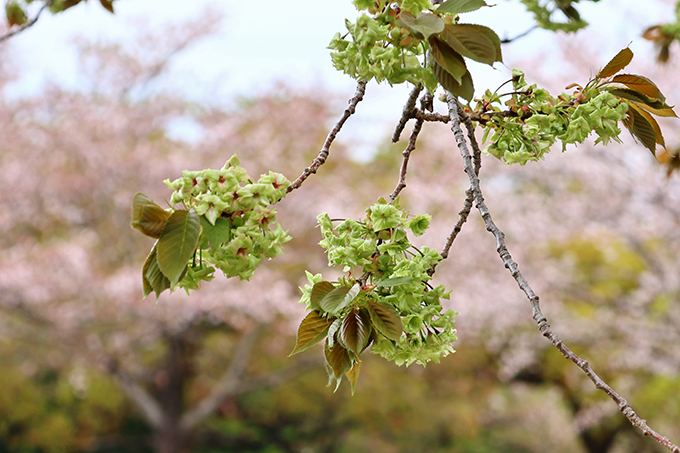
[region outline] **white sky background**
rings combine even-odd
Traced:
[[[230,0],[119,0],[114,3],[116,14],[111,16],[96,0],[92,0],[55,16],[45,13],[32,28],[9,40],[12,61],[19,70],[20,80],[7,88],[5,95],[14,98],[37,94],[48,80],[75,89],[79,86],[74,37],[118,42],[134,46],[134,37],[140,26],[154,27],[198,18],[208,6],[222,13],[223,21],[217,33],[196,43],[176,56],[165,81],[193,100],[229,107],[236,98],[257,94],[276,81],[283,81],[294,86],[316,87],[338,93],[344,101],[354,93],[355,81],[333,69],[326,46],[336,31],[345,32],[344,18],[355,19],[358,14],[349,0],[290,0],[286,1],[264,0],[249,2]],[[662,22],[672,17],[672,0],[604,0],[595,4],[588,2],[577,5],[583,17],[591,23],[590,32],[593,36],[587,52],[598,49],[602,59],[585,68],[579,81],[585,81],[619,50],[629,44],[636,55],[650,54],[651,45],[639,36],[647,26]],[[359,107],[357,117],[347,123],[345,135],[370,147],[389,133],[389,126],[397,121],[409,86],[392,87],[373,83],[368,87],[366,99]],[[538,53],[550,61],[550,46],[556,47],[557,36],[538,29],[526,37],[503,47],[504,60],[508,67],[497,64],[497,70],[477,64],[470,65],[478,94],[485,88],[494,88],[509,78],[510,68]],[[532,20],[517,0],[496,0],[497,6],[462,15],[462,22],[480,23],[492,27],[502,38],[515,36],[531,27]],[[188,125],[177,123],[174,132],[189,139],[197,133]],[[561,55],[555,55],[555,71],[561,71]],[[550,91],[562,90],[564,86],[555,86]],[[523,67],[530,79],[531,68]],[[338,112],[344,107],[338,103]]]

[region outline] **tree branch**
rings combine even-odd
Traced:
[[[243,394],[252,391],[275,387],[309,369],[321,366],[324,363],[315,356],[311,356],[296,361],[295,363],[273,372],[266,376],[251,380],[243,381],[234,392],[234,394]]]
[[[593,382],[597,388],[605,392],[618,405],[619,409],[628,419],[632,425],[640,429],[645,436],[651,437],[674,453],[680,453],[680,448],[648,426],[646,421],[638,416],[625,399],[616,392],[592,370],[588,362],[572,352],[552,330],[549,325],[539,306],[539,298],[534,292],[520,271],[517,264],[512,258],[506,246],[504,239],[505,235],[494,223],[483,197],[478,176],[475,172],[472,158],[461,129],[459,115],[464,117],[455,98],[449,94],[448,99],[449,115],[452,120],[452,130],[465,165],[465,172],[468,176],[473,192],[475,205],[483,219],[487,229],[496,238],[497,251],[502,261],[530,302],[533,310],[533,318],[537,324],[539,331],[561,352],[563,356],[576,364]]]
[[[415,109],[415,104],[420,91],[422,91],[422,85],[419,84],[413,88],[409,95],[405,104],[402,112],[402,116],[399,121],[396,127],[392,137],[392,142],[397,143],[400,139],[401,134],[403,131],[408,121],[413,117]]]
[[[300,187],[302,184],[311,174],[316,173],[319,167],[324,164],[329,154],[330,146],[348,118],[355,113],[356,105],[364,98],[367,82],[362,80],[357,83],[355,94],[349,101],[348,104],[341,117],[329,133],[325,142],[319,153],[310,166],[304,169],[302,174],[287,188],[287,194]]]
[[[228,368],[220,380],[215,386],[210,394],[195,407],[186,413],[182,418],[180,425],[184,430],[188,431],[192,429],[214,411],[226,397],[234,393],[240,382],[242,376],[247,364],[254,344],[260,332],[260,326],[256,326],[242,336],[236,348],[236,350]]]
[[[159,403],[130,375],[123,371],[117,364],[113,363],[108,365],[109,371],[124,392],[128,395],[130,399],[139,409],[149,424],[156,428],[161,426],[163,418],[163,412]]]
[[[43,11],[43,10],[47,8],[52,4],[54,0],[48,0],[39,10],[35,17],[17,29],[9,32],[1,36],[0,37],[0,42],[6,40],[15,35],[22,32],[35,24]]]
[[[407,168],[411,152],[415,150],[417,138],[422,128],[423,120],[417,120],[411,133],[407,147],[402,153],[403,158],[398,183],[393,192],[391,193],[390,198],[391,202],[395,201],[399,194],[406,186],[405,177],[406,179]]]

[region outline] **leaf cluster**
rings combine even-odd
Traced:
[[[183,177],[172,182],[164,181],[173,191],[170,204],[181,204],[184,209],[163,209],[144,194],[139,193],[133,198],[131,226],[146,235],[157,239],[145,263],[142,273],[145,297],[153,291],[157,297],[165,290],[179,286],[186,290],[197,289],[201,281],[214,279],[215,268],[220,269],[227,277],[250,278],[263,258],[272,258],[282,253],[282,245],[291,239],[276,220],[276,210],[271,206],[283,197],[290,182],[281,174],[270,172],[254,182],[240,165],[236,156],[232,156],[221,170],[183,171]]]
[[[407,230],[421,236],[429,226],[430,215],[410,216],[397,205],[381,201],[367,209],[367,220],[346,219],[335,226],[327,214],[320,214],[318,219],[323,239],[320,243],[327,251],[330,266],[342,266],[346,276],[335,283],[324,281],[320,274],[307,273],[309,284],[302,288],[301,303],[305,303],[310,312],[299,327],[296,346],[292,354],[300,352],[325,339],[324,351],[330,382],[339,385],[344,374],[354,390],[361,365],[361,353],[371,345],[371,351],[400,365],[416,362],[423,365],[432,360],[437,362],[453,351],[451,343],[457,339],[454,324],[455,312],[443,309],[440,299],[449,299],[450,292],[441,285],[433,288],[428,282],[432,279],[430,270],[442,259],[438,252],[425,247],[420,251],[408,241]],[[361,278],[352,278],[353,271]]]
[[[376,1],[354,1],[357,8],[369,12],[361,15],[355,23],[346,20],[347,35],[342,36],[338,32],[329,45],[334,66],[355,79],[386,81],[391,84],[398,84],[406,81],[423,86],[434,92],[439,84],[452,94],[471,101],[474,91],[473,81],[465,62],[465,58],[491,65],[497,61],[502,61],[500,39],[494,31],[482,25],[457,23],[459,14],[476,10],[487,5],[484,0],[447,0],[436,8],[428,1],[403,0],[398,2]],[[429,65],[424,58],[418,58],[429,54]],[[350,35],[351,41],[345,40]]]

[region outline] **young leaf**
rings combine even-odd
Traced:
[[[334,314],[343,309],[346,305],[345,301],[345,297],[349,292],[351,288],[346,286],[341,286],[335,288],[327,293],[319,302],[319,305],[322,310],[328,313]]]
[[[354,395],[356,384],[358,380],[359,375],[361,368],[362,362],[359,356],[353,364],[350,370],[345,373],[345,375],[350,383],[352,396]]]
[[[449,72],[448,72],[435,61],[432,67],[433,73],[438,82],[442,85],[443,88],[453,95],[461,97],[468,101],[472,100],[474,93],[474,88],[472,79],[470,73],[466,72],[462,78],[462,83],[458,83]]]
[[[333,322],[335,318],[323,318],[315,311],[311,311],[303,320],[300,325],[297,334],[295,349],[289,354],[289,357],[307,349],[314,345],[323,339],[326,335],[330,326]]]
[[[11,0],[6,3],[5,7],[6,11],[6,16],[9,26],[17,25],[22,26],[27,22],[27,16],[21,6],[13,0]]]
[[[164,210],[143,193],[139,192],[133,197],[132,210],[132,217],[131,226],[146,235],[155,238],[159,238],[171,213]]]
[[[655,99],[659,99],[663,101],[664,97],[656,85],[650,80],[642,76],[630,74],[621,74],[615,76],[612,80],[612,82],[620,83],[642,94]]]
[[[412,277],[408,276],[404,276],[400,277],[395,277],[382,280],[375,285],[381,287],[392,287],[414,282],[416,280]]]
[[[656,141],[656,135],[653,127],[634,107],[628,110],[628,117],[622,122],[630,131],[634,138],[638,139],[641,143],[644,146],[648,149],[655,155]]]
[[[231,240],[231,228],[228,220],[223,217],[218,217],[215,221],[215,225],[212,225],[204,215],[199,217],[203,233],[207,238],[211,248],[216,249],[222,244]]]
[[[633,53],[627,46],[617,54],[597,75],[598,79],[608,78],[624,68],[629,64],[633,57]]]
[[[142,271],[144,290],[144,297],[147,297],[152,291],[156,293],[157,299],[163,291],[171,287],[169,279],[162,273],[158,265],[157,252],[158,241],[157,241],[148,256]]]
[[[668,106],[668,107],[658,109],[642,103],[636,102],[636,106],[637,105],[643,108],[647,111],[655,115],[662,117],[673,117],[677,118],[677,116],[672,108]]]
[[[340,380],[344,374],[352,367],[352,362],[348,351],[340,344],[336,341],[332,347],[325,345],[324,352],[325,359],[329,369],[332,373],[336,380]]]
[[[436,38],[431,38],[429,42],[434,60],[452,76],[458,84],[461,84],[463,75],[468,71],[464,61],[463,57],[445,42]]]
[[[424,39],[428,39],[431,35],[439,33],[444,30],[444,22],[438,15],[427,13],[420,14],[417,18],[407,11],[403,11],[399,14],[399,18],[404,25],[418,36]]]
[[[646,105],[652,108],[661,110],[666,109],[672,108],[664,102],[660,100],[656,100],[652,99],[637,91],[631,89],[625,88],[606,88],[610,93],[618,97]]]
[[[485,64],[492,65],[495,61],[499,61],[494,43],[487,35],[490,33],[495,35],[495,32],[487,27],[471,24],[448,24],[439,36],[456,51],[463,56]]]
[[[162,272],[170,281],[172,286],[176,285],[187,265],[188,261],[192,256],[198,246],[201,230],[200,222],[198,216],[192,208],[190,211],[180,210],[176,211],[169,217],[166,225],[158,241],[158,247],[157,256],[159,268]]]
[[[345,317],[340,328],[338,340],[349,350],[358,355],[363,351],[369,340],[371,331],[371,324],[369,315],[362,310],[354,309]]]
[[[101,5],[108,11],[113,14],[114,14],[113,4],[113,0],[100,0]]]
[[[652,127],[654,131],[655,137],[655,142],[665,148],[666,147],[664,138],[660,127],[656,120],[649,113],[633,102],[630,102],[630,109],[635,109]]]
[[[314,310],[320,308],[320,301],[330,292],[336,288],[331,282],[323,281],[314,285],[311,292],[310,301],[311,308]]]
[[[445,12],[451,14],[457,14],[474,11],[484,6],[488,6],[484,0],[447,0],[437,8],[436,12]]]
[[[390,340],[397,341],[402,333],[403,329],[400,316],[391,309],[381,304],[372,301],[368,301],[367,311],[368,311],[372,325],[379,332]]]

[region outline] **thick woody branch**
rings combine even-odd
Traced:
[[[357,87],[354,96],[348,101],[348,105],[340,118],[329,133],[323,146],[319,153],[310,166],[304,169],[302,174],[287,188],[287,194],[300,187],[305,180],[312,174],[316,173],[320,166],[324,164],[328,157],[332,143],[348,118],[355,113],[356,105],[364,98],[367,81],[362,80],[357,83]]]
[[[212,413],[222,402],[226,397],[234,393],[240,383],[241,379],[246,367],[254,344],[260,332],[260,328],[256,326],[242,336],[238,344],[234,355],[228,368],[211,393],[194,408],[185,414],[180,422],[182,429],[188,431],[192,429]]]
[[[158,428],[162,425],[163,417],[163,410],[159,404],[139,383],[139,382],[116,365],[110,365],[109,371],[121,388],[128,396],[132,402],[136,405],[146,420],[151,426]]]
[[[53,2],[55,0],[49,0],[40,8],[35,17],[20,27],[1,36],[0,37],[0,42],[8,39],[13,36],[17,35],[35,24],[40,16],[44,9],[48,8]]]
[[[530,302],[533,312],[533,318],[537,324],[539,330],[560,352],[566,358],[572,361],[588,376],[598,389],[602,390],[618,405],[619,409],[628,419],[632,425],[640,429],[645,436],[651,437],[674,453],[680,453],[680,448],[648,426],[646,421],[638,416],[625,399],[615,391],[593,371],[588,362],[572,352],[552,330],[549,325],[539,306],[539,298],[534,292],[522,274],[517,264],[512,258],[506,246],[504,239],[505,235],[495,224],[484,201],[479,179],[476,173],[471,155],[460,124],[460,117],[462,113],[454,96],[448,95],[449,114],[452,119],[452,129],[459,149],[464,162],[465,171],[468,176],[473,192],[475,205],[483,219],[487,230],[495,236],[497,251],[502,261]]]

